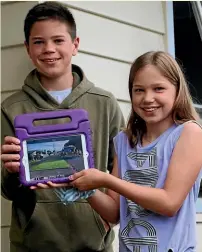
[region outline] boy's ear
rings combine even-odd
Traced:
[[[80,39],[79,37],[76,37],[73,42],[73,50],[72,55],[75,56],[76,56],[76,55],[78,52],[79,45]]]
[[[26,48],[28,54],[29,56],[29,46],[26,41],[24,41],[24,45]]]

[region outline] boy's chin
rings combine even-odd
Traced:
[[[58,78],[62,76],[62,73],[56,72],[50,71],[52,72],[39,71],[40,75],[45,78],[52,79]]]

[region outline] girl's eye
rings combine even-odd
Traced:
[[[155,91],[160,92],[164,90],[164,88],[162,87],[157,87],[156,86]]]
[[[143,92],[145,90],[141,89],[134,89],[135,94],[136,93]]]

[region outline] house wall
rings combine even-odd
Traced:
[[[112,92],[117,99],[125,117],[127,120],[130,109],[130,105],[127,84],[130,66],[134,59],[143,53],[150,50],[169,50],[169,42],[168,13],[166,3],[159,1],[154,2],[136,1],[119,2],[113,1],[106,2],[88,1],[67,1],[67,5],[70,9],[75,17],[78,29],[78,34],[81,40],[79,54],[73,58],[73,63],[77,64],[82,67],[87,77],[98,86]],[[24,38],[23,31],[23,23],[25,15],[28,11],[38,1],[26,2],[1,2],[1,74],[2,79],[1,96],[2,100],[19,90],[22,86],[25,78],[29,71],[33,69],[33,65],[27,56],[26,51],[23,45]],[[1,223],[2,239],[2,252],[9,252],[9,243],[8,234],[10,223],[10,210],[11,206],[10,202],[2,198],[1,203],[2,219]],[[117,252],[117,236],[115,246]],[[202,228],[200,224],[200,234]]]

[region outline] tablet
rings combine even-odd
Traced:
[[[71,175],[84,169],[89,169],[88,160],[88,153],[86,147],[86,140],[84,134],[76,134],[78,135],[73,135],[52,137],[36,139],[31,138],[22,142],[24,153],[22,160],[23,165],[25,170],[25,180],[28,182],[35,181],[39,181],[49,180],[53,181],[59,178],[66,178]]]
[[[26,186],[36,185],[38,183],[46,183],[51,180],[54,183],[61,183],[68,182],[68,176],[85,169],[94,167],[94,162],[90,123],[88,117],[87,111],[80,109],[67,109],[58,111],[31,113],[16,116],[14,123],[16,136],[21,142],[19,178],[21,183]],[[62,119],[66,117],[70,118],[70,122],[68,122],[57,124],[50,124],[51,120],[49,119]],[[48,119],[49,124],[35,126],[33,122],[39,119],[44,120]]]

